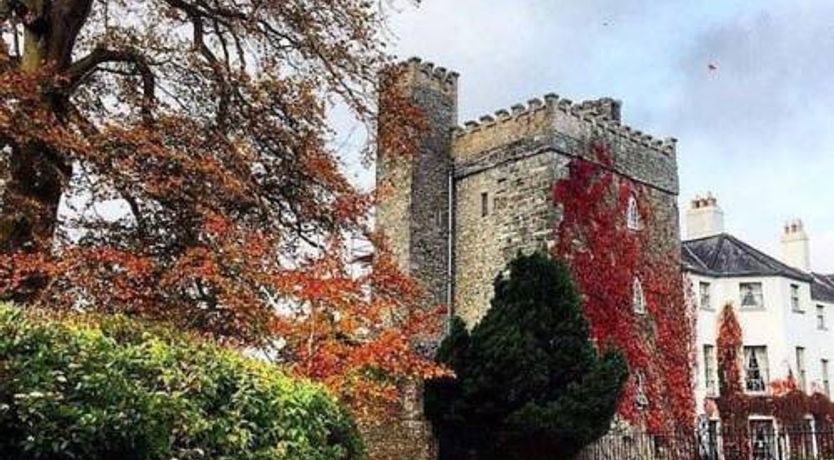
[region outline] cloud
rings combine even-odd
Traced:
[[[764,249],[775,250],[779,227],[787,218],[802,217],[811,231],[814,268],[834,272],[834,241],[831,236],[834,222],[827,185],[834,179],[834,133],[830,129],[834,120],[834,29],[834,4],[807,1],[789,4],[783,2],[741,12],[714,23],[695,34],[691,44],[683,50],[677,64],[679,76],[670,92],[669,106],[663,111],[669,115],[659,123],[681,139],[679,157],[684,199],[698,191],[711,190],[719,196],[731,222],[730,231]],[[706,67],[713,62],[718,69],[711,72]]]
[[[507,0],[423,0],[419,8],[409,8],[393,18],[393,30],[399,38],[394,51],[405,58],[415,54],[461,73],[460,109],[462,121],[551,91],[574,100],[610,95],[623,100],[625,121],[647,133],[680,138],[678,154],[682,188],[681,207],[697,192],[714,191],[727,213],[728,229],[739,237],[765,250],[777,250],[780,227],[787,218],[802,217],[811,234],[814,267],[834,273],[834,223],[829,188],[834,176],[834,24],[834,4],[828,0],[726,0],[719,2],[695,2],[683,0],[597,0],[571,1]],[[718,67],[713,73],[708,70],[710,62]]]

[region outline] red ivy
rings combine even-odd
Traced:
[[[570,175],[556,184],[553,194],[555,204],[563,208],[563,218],[559,227],[555,255],[569,262],[584,300],[584,310],[589,321],[592,339],[603,348],[610,345],[622,350],[627,360],[632,377],[627,384],[618,409],[619,416],[634,425],[657,433],[691,428],[694,420],[694,405],[690,370],[694,352],[694,312],[685,298],[678,245],[664,246],[660,240],[666,235],[651,206],[650,190],[644,185],[612,172],[613,162],[607,146],[594,142],[591,151],[596,161],[575,158],[570,164]],[[641,230],[629,230],[626,222],[626,210],[632,195],[637,199],[641,221]],[[647,314],[637,314],[633,308],[633,280],[640,278],[646,301]],[[647,407],[637,406],[635,374],[639,371],[645,375],[644,391],[649,403]]]
[[[834,428],[834,404],[825,395],[818,393],[809,396],[798,388],[791,373],[786,380],[770,382],[771,394],[766,396],[749,395],[745,393],[741,378],[742,360],[741,352],[743,344],[742,330],[732,307],[729,303],[724,308],[721,315],[717,340],[720,396],[715,400],[725,432],[723,439],[723,445],[726,458],[749,458],[748,422],[750,415],[773,416],[785,427],[798,426],[805,422],[806,415],[810,415],[814,418],[817,429],[828,430]],[[821,443],[819,448],[821,457],[834,456],[834,447],[828,443]],[[800,445],[801,439],[790,439],[791,444]],[[798,434],[789,432],[789,438],[798,437]]]

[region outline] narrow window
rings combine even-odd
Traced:
[[[484,217],[488,216],[489,212],[489,200],[488,193],[486,192],[482,192],[481,195],[481,216]]]
[[[639,230],[640,226],[640,216],[638,204],[636,199],[634,195],[631,195],[628,200],[627,215],[627,225],[629,229],[634,230]]]
[[[791,299],[791,306],[793,311],[798,312],[802,311],[801,307],[800,298],[800,289],[799,285],[793,284],[790,285]]]
[[[702,309],[710,310],[712,309],[711,302],[711,284],[707,282],[699,282],[699,293],[700,305]]]
[[[633,307],[635,312],[639,314],[646,314],[646,303],[643,289],[639,278],[635,278],[633,282]]]
[[[768,375],[767,347],[763,346],[744,346],[745,385],[746,391],[757,393],[766,391],[766,385],[769,380]]]
[[[796,354],[797,384],[800,390],[804,392],[806,391],[806,380],[805,357],[805,351],[804,347],[796,347]]]
[[[829,372],[829,361],[826,359],[822,359],[821,362],[822,382],[824,393],[826,396],[830,397]]]
[[[762,283],[758,282],[759,283],[740,283],[741,305],[742,308],[753,309],[764,308]]]
[[[817,305],[816,310],[817,328],[820,330],[824,330],[827,328],[826,323],[825,313],[825,309],[824,305]]]
[[[639,408],[643,409],[649,406],[649,401],[645,389],[645,375],[642,370],[638,370],[635,374],[635,402],[638,407]]]
[[[704,372],[705,386],[707,395],[712,396],[718,395],[717,394],[716,374],[717,375],[716,363],[715,346],[707,344],[703,346]]]

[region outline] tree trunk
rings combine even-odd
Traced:
[[[11,146],[10,172],[0,217],[0,252],[48,253],[52,248],[60,200],[73,168],[66,155],[52,147],[36,141],[28,144]],[[54,75],[59,75],[69,67],[76,38],[90,11],[92,0],[29,0],[21,2],[26,6],[27,19],[24,25],[24,44],[20,67],[24,73],[33,74],[46,70]],[[56,122],[61,123],[65,115],[67,96],[44,90],[41,103],[50,112],[56,115]],[[19,302],[28,302],[35,298],[46,283],[45,278],[31,281],[23,290],[14,293],[13,300]],[[51,86],[47,80],[45,87]]]

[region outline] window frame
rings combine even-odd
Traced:
[[[481,193],[481,217],[484,218],[489,216],[489,193],[485,191]]]
[[[640,409],[645,409],[649,407],[650,403],[647,395],[645,390],[646,386],[646,379],[645,372],[641,369],[635,370],[635,402],[636,406]]]
[[[790,295],[791,311],[798,313],[804,313],[804,309],[802,308],[801,297],[801,288],[799,284],[791,283],[789,288],[790,290]]]
[[[738,287],[739,291],[740,307],[741,310],[765,310],[764,291],[764,283],[760,281],[747,281],[745,282],[739,282]],[[754,290],[749,291],[754,295],[754,299],[758,301],[758,305],[746,305],[745,302],[746,297],[745,286],[758,287],[758,294]]]
[[[799,388],[802,392],[807,392],[807,370],[805,364],[805,347],[800,346],[796,346],[795,350],[796,372],[797,384]]]
[[[821,381],[823,389],[825,395],[830,398],[830,379],[829,370],[830,372],[829,360],[825,358],[820,360],[821,366]]]
[[[712,283],[705,281],[699,281],[699,288],[698,299],[700,308],[704,310],[714,311],[712,304]],[[706,302],[704,302],[705,293],[706,295]],[[706,288],[706,292],[705,292],[704,288]]]
[[[767,393],[770,381],[768,355],[767,345],[745,345],[742,350],[743,354],[743,363],[744,391],[749,394],[754,394],[759,395]],[[757,367],[755,370],[759,373],[758,379],[760,380],[759,388],[750,388],[752,380],[750,376],[752,370],[750,357],[755,358]],[[761,352],[761,355],[757,354],[757,351]],[[748,349],[750,353],[748,358]]]
[[[817,330],[827,330],[826,318],[825,305],[821,304],[816,304],[816,322]]]
[[[641,217],[638,202],[636,196],[632,193],[629,197],[627,205],[626,214],[626,224],[628,229],[633,231],[637,231],[641,229]]]
[[[711,396],[713,397],[718,395],[717,368],[717,358],[715,345],[711,344],[703,344],[702,350],[704,365],[704,386],[707,396]]]
[[[647,314],[647,308],[646,301],[645,292],[642,286],[642,283],[639,277],[634,277],[632,284],[632,308],[635,313],[641,315]]]

